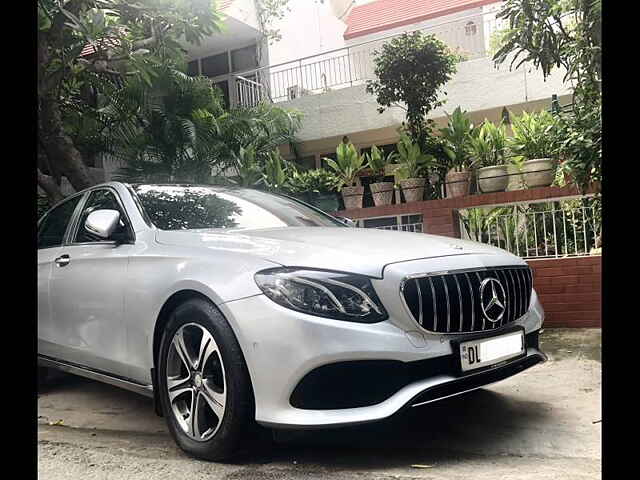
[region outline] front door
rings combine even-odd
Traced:
[[[133,234],[130,224],[116,192],[109,187],[90,191],[67,243],[60,251],[65,260],[64,265],[55,265],[52,269],[50,285],[51,313],[57,329],[64,334],[66,352],[64,360],[83,366],[124,377],[128,376],[127,361],[126,334],[123,311],[126,273],[129,259],[133,246]],[[84,228],[89,213],[100,209],[118,210],[121,216],[120,224],[114,235],[114,239],[100,239]]]

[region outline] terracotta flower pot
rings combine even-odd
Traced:
[[[507,173],[507,165],[497,165],[495,166],[491,166],[478,169],[478,184],[480,192],[485,193],[505,191],[509,180]]]
[[[451,198],[469,195],[470,191],[470,187],[471,171],[466,171],[458,172],[451,169],[446,175],[445,180],[446,186],[447,198]]]
[[[344,186],[341,191],[345,207],[346,210],[353,209],[362,208],[363,195],[364,191],[364,186]]]
[[[553,160],[549,158],[542,158],[540,159],[533,159],[524,162],[522,169],[524,180],[528,188],[543,187],[549,186],[553,183],[555,176],[555,165]]]
[[[520,169],[518,165],[512,164],[506,165],[508,177],[508,184],[506,188],[507,191],[520,190],[525,188],[523,176]]]
[[[378,182],[370,184],[370,189],[372,193],[374,204],[375,206],[384,205],[388,205],[392,203],[393,196],[394,190],[393,186],[394,186],[393,182]]]
[[[409,179],[404,179],[399,182],[403,192],[406,202],[423,201],[426,179],[424,178],[411,178]]]

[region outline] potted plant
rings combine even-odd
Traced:
[[[507,191],[520,190],[525,188],[524,178],[522,172],[522,167],[524,162],[524,158],[520,155],[511,155],[513,156],[508,156],[506,166],[508,177],[508,183],[506,189]]]
[[[293,196],[314,206],[326,212],[333,212],[339,210],[339,201],[335,193],[338,186],[338,181],[335,175],[324,169],[315,169],[301,172],[293,167],[285,185],[285,190]]]
[[[507,174],[507,167],[505,164],[505,152],[506,134],[502,122],[497,126],[485,119],[485,121],[475,134],[471,136],[469,146],[470,152],[480,167],[477,172],[478,174],[478,184],[479,190],[483,193],[496,192],[505,190],[507,186],[509,178]]]
[[[385,173],[385,169],[388,164],[391,164],[394,158],[397,154],[392,152],[385,156],[383,151],[377,148],[377,146],[373,145],[370,154],[365,154],[366,161],[366,165],[372,170],[374,178],[374,182],[369,185],[375,206],[392,204],[394,189],[394,182],[384,182]]]
[[[471,169],[475,163],[469,152],[469,145],[471,136],[474,131],[474,127],[467,115],[458,106],[451,115],[448,115],[448,126],[440,130],[441,135],[443,139],[443,149],[449,160],[447,166],[449,169],[445,177],[446,189],[448,198],[469,195],[470,191]]]
[[[523,112],[521,116],[513,117],[512,122],[513,135],[509,140],[511,150],[517,155],[521,155],[525,160],[522,166],[523,180],[528,187],[542,187],[552,185],[555,175],[555,162],[553,158],[557,150],[555,139],[556,119],[552,114],[546,111],[535,113]]]
[[[395,173],[403,193],[406,202],[423,201],[426,179],[423,175],[427,168],[433,161],[433,156],[422,153],[419,145],[413,141],[406,133],[402,133],[399,141],[397,145],[398,153],[399,167]]]
[[[341,142],[336,149],[336,153],[337,157],[335,161],[328,158],[323,158],[336,174],[343,198],[345,209],[349,209],[362,208],[362,203],[364,187],[356,185],[356,180],[359,173],[366,168],[363,156],[359,155],[356,149],[352,143]]]

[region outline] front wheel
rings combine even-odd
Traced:
[[[198,458],[216,461],[225,459],[235,455],[252,422],[252,396],[249,376],[241,350],[231,328],[218,310],[210,303],[201,299],[191,299],[178,306],[171,315],[162,339],[159,354],[158,383],[162,408],[171,434],[179,446],[186,452]]]

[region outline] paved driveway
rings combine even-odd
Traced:
[[[116,388],[80,378],[61,374],[55,384],[40,391],[38,411],[38,466],[41,479],[167,479],[172,478],[205,479],[413,479],[592,479],[601,478],[601,400],[600,329],[547,330],[542,334],[542,347],[550,356],[549,362],[488,388],[422,407],[410,409],[407,413],[379,423],[344,429],[309,432],[280,432],[272,449],[256,456],[225,464],[208,463],[189,458],[176,447],[167,432],[163,419],[154,415],[150,400]]]

